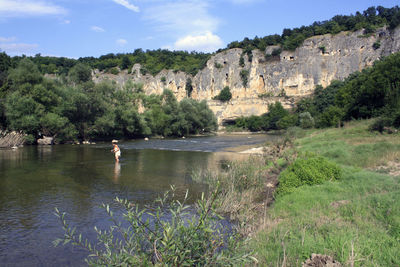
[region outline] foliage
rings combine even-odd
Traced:
[[[240,75],[242,82],[243,86],[246,87],[248,86],[249,71],[247,70],[242,70],[240,71]]]
[[[288,110],[285,110],[280,102],[276,102],[268,105],[268,112],[260,116],[253,115],[248,117],[241,117],[235,120],[235,126],[241,128],[247,129],[251,131],[270,130],[277,130],[286,129],[292,126],[296,126],[298,122],[298,118],[297,114],[290,114]]]
[[[191,207],[186,204],[188,197],[187,192],[183,201],[174,200],[174,191],[165,193],[163,197],[156,200],[152,208],[140,207],[126,200],[115,198],[116,203],[123,208],[122,218],[116,216],[109,205],[102,204],[113,224],[108,230],[102,230],[95,228],[100,246],[93,245],[80,234],[76,234],[76,228],[71,228],[65,219],[65,214],[56,209],[56,214],[60,219],[65,233],[63,238],[55,240],[53,244],[57,245],[62,242],[79,246],[89,251],[90,255],[86,260],[89,265],[106,266],[147,266],[151,265],[160,266],[221,266],[250,263],[255,260],[250,254],[237,254],[235,249],[238,243],[238,238],[234,233],[224,232],[218,221],[222,219],[215,211],[215,201],[220,187],[217,187],[209,199],[203,196],[197,202],[194,213],[190,211]]]
[[[293,192],[297,188],[303,185],[309,185],[309,186],[322,183],[329,180],[338,180],[342,177],[342,172],[340,168],[335,164],[329,161],[322,157],[314,156],[310,156],[312,157],[300,158],[298,159],[284,171],[279,175],[279,185],[277,191],[276,191],[278,195],[282,195],[287,194]]]
[[[342,120],[344,113],[342,109],[336,106],[329,106],[318,118],[317,124],[316,122],[317,127],[322,128],[335,126],[336,127],[340,127],[342,123]]]
[[[281,54],[282,50],[281,48],[276,48],[275,50],[274,48],[271,54],[271,56],[279,56]]]
[[[191,96],[193,90],[193,87],[191,78],[187,78],[185,86],[185,89],[188,97],[192,97]]]
[[[91,80],[91,68],[85,64],[79,63],[70,69],[69,74],[68,74],[72,82],[77,83],[77,84],[87,82]]]
[[[214,100],[219,100],[223,102],[227,102],[232,99],[232,94],[231,94],[229,86],[227,86],[223,88],[217,96],[213,97]]]
[[[298,118],[297,114],[288,114],[280,118],[276,124],[278,129],[289,129],[287,128],[292,127],[298,124]]]
[[[388,25],[389,29],[393,29],[400,25],[400,8],[396,6],[392,8],[385,8],[381,6],[376,7],[370,7],[362,13],[357,12],[353,15],[337,15],[329,20],[323,21],[315,21],[312,25],[291,29],[284,29],[281,35],[276,34],[263,37],[255,37],[253,40],[246,37],[241,42],[235,41],[227,45],[227,49],[236,48],[241,48],[246,51],[250,51],[257,49],[264,51],[267,46],[275,45],[279,45],[285,50],[293,50],[300,46],[305,39],[316,35],[331,34],[336,34],[342,31],[356,31],[364,28],[364,34],[369,34],[375,32],[376,29],[383,26]]]
[[[157,134],[168,136],[178,136],[208,132],[217,129],[216,118],[205,102],[198,102],[194,100],[178,103],[172,93],[167,91],[161,96],[151,95],[146,97],[143,93],[143,85],[128,81],[123,89],[117,89],[115,84],[107,81],[96,84],[90,80],[91,72],[90,68],[83,64],[78,64],[71,68],[66,82],[44,78],[35,65],[27,58],[21,61],[15,69],[10,69],[7,85],[4,89],[5,100],[0,107],[3,115],[2,124],[9,130],[23,131],[28,134],[34,139],[42,135],[49,135],[55,137],[57,142],[62,142],[67,140],[95,138],[100,139],[108,139],[125,137],[130,138],[138,136]],[[140,104],[144,104],[145,112],[141,115],[137,109]]]
[[[314,130],[308,130],[306,135],[296,140],[296,148],[299,153],[314,152],[343,166],[341,181],[327,182],[317,186],[302,186],[293,193],[279,196],[267,213],[260,231],[255,235],[245,251],[255,251],[261,266],[295,266],[309,258],[312,253],[324,254],[329,255],[344,265],[355,266],[387,266],[398,265],[400,261],[399,231],[400,227],[400,184],[398,179],[391,175],[381,174],[398,170],[388,162],[396,162],[400,154],[400,141],[397,134],[376,134],[368,130],[371,120],[348,121],[343,128],[334,128]]]
[[[268,169],[265,164],[265,159],[262,157],[250,157],[245,160],[239,161],[225,161],[222,163],[223,171],[216,173],[207,170],[195,172],[193,178],[196,182],[206,183],[211,189],[219,186],[220,190],[216,200],[216,207],[217,211],[227,216],[230,220],[235,222],[239,225],[238,229],[243,235],[250,229],[246,228],[260,218],[259,210],[253,206],[257,206],[267,197],[264,186],[268,178]],[[272,197],[272,192],[269,196]]]
[[[313,128],[315,124],[314,120],[310,113],[308,112],[304,112],[299,114],[299,124],[302,129]]]
[[[70,59],[62,57],[56,57],[42,56],[38,54],[33,57],[19,56],[11,58],[7,56],[0,56],[0,77],[0,82],[4,77],[1,68],[4,61],[7,66],[15,67],[20,61],[28,58],[36,65],[42,74],[48,73],[62,75],[66,76],[74,66],[80,63],[88,66],[92,69],[97,69],[101,71],[107,71],[117,67],[123,70],[131,68],[135,64],[140,64],[143,76],[148,73],[154,76],[164,69],[184,72],[194,76],[197,72],[205,67],[206,63],[213,54],[182,51],[170,51],[165,49],[149,50],[144,51],[139,48],[132,53],[118,54],[111,53],[103,55],[98,58],[90,57],[85,57],[77,59]],[[277,34],[261,37],[255,36],[253,40],[246,37],[241,41],[234,41],[227,45],[227,48],[218,50],[218,52],[233,48],[240,48],[244,50],[239,60],[239,65],[244,68],[245,64],[243,54],[247,54],[249,63],[252,59],[252,50],[257,49],[264,52],[267,46],[278,45],[282,48],[272,51],[272,57],[278,56],[282,49],[293,50],[302,44],[305,39],[316,35],[329,34],[336,34],[342,31],[356,31],[364,29],[364,34],[370,34],[376,31],[377,28],[387,25],[391,30],[395,29],[400,23],[400,8],[397,6],[391,8],[379,7],[370,7],[365,11],[346,16],[342,15],[335,16],[329,20],[323,21],[316,21],[312,25],[289,29],[284,29],[281,35]],[[376,43],[373,48],[377,49],[378,43]],[[216,64],[217,68],[221,66]]]
[[[278,122],[284,118],[285,117],[289,116],[289,111],[285,110],[282,105],[279,101],[278,101],[273,104],[269,104],[268,107],[268,113],[262,115],[263,123],[263,130],[277,130],[281,129],[279,126]],[[285,122],[285,127],[288,127],[291,126],[286,123]]]
[[[381,44],[379,40],[378,39],[375,43],[374,41],[373,47],[375,50],[380,48]]]
[[[396,53],[375,62],[373,66],[352,74],[343,81],[333,81],[327,88],[317,85],[311,98],[304,98],[296,103],[296,112],[300,114],[307,112],[314,118],[316,127],[323,127],[340,126],[345,121],[356,119],[362,119],[376,117],[382,117],[370,128],[380,131],[385,127],[399,127],[398,118],[400,103],[400,53]]]
[[[214,65],[215,68],[219,69],[223,68],[223,65],[221,63],[215,62]]]
[[[239,59],[239,65],[240,67],[244,67],[245,65],[243,54],[242,53]]]

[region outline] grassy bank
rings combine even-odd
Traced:
[[[305,137],[296,140],[295,147],[298,153],[311,152],[319,154],[339,164],[343,169],[343,176],[340,181],[330,182],[315,186],[304,186],[297,189],[293,193],[277,197],[273,205],[268,211],[260,230],[254,237],[250,245],[249,249],[255,252],[261,266],[299,266],[314,253],[330,255],[346,266],[400,266],[400,177],[374,172],[379,166],[384,166],[379,170],[393,171],[394,162],[399,162],[400,156],[400,139],[398,134],[386,135],[373,133],[367,130],[371,121],[351,122],[343,128],[337,129],[313,130],[305,133]]]

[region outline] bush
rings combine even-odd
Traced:
[[[278,122],[289,115],[289,111],[285,110],[281,103],[281,102],[278,101],[273,104],[269,104],[268,107],[268,113],[262,115],[263,123],[263,129],[266,130],[276,130],[281,129],[278,124]],[[287,126],[285,121],[281,121],[281,126]],[[290,117],[287,118],[291,121]]]
[[[300,127],[304,129],[315,127],[314,126],[315,123],[313,118],[309,112],[304,112],[299,114],[299,119]]]
[[[232,93],[231,95],[230,89],[227,85],[226,87],[224,87],[218,95],[213,98],[215,100],[219,100],[223,102],[227,102],[228,101],[232,98]]]
[[[296,125],[298,121],[298,119],[297,115],[293,114],[290,114],[283,117],[276,123],[279,130],[280,129],[288,129],[288,128]]]
[[[373,47],[375,50],[380,48],[381,44],[379,40],[378,39],[375,43],[374,41]]]
[[[384,128],[392,125],[392,119],[384,117],[380,117],[382,118],[379,118],[374,122],[370,125],[369,130],[373,131],[377,131],[381,133],[384,131]]]
[[[109,73],[113,74],[114,75],[118,75],[119,73],[119,69],[115,67],[113,69],[112,67],[109,71]]]
[[[241,70],[240,75],[242,82],[243,86],[246,87],[247,87],[248,83],[248,81],[249,71],[247,70]]]
[[[89,251],[91,255],[86,260],[89,265],[98,266],[148,266],[152,265],[161,266],[220,266],[245,265],[255,258],[247,254],[237,255],[236,249],[239,237],[232,233],[223,233],[223,227],[217,222],[223,219],[214,212],[215,201],[219,190],[219,185],[208,200],[203,197],[197,202],[196,209],[197,213],[193,215],[189,211],[191,207],[185,204],[188,198],[187,193],[182,203],[174,198],[174,190],[165,193],[164,197],[155,201],[153,208],[140,208],[129,201],[116,198],[115,200],[123,209],[122,219],[116,218],[108,205],[102,204],[113,224],[109,230],[100,230],[95,227],[99,244],[96,248],[87,241],[82,239],[82,235],[75,234],[75,228],[71,229],[65,219],[65,213],[60,212],[56,209],[56,216],[60,218],[65,233],[63,238],[54,240],[54,245],[64,242],[79,246]]]
[[[332,180],[338,180],[341,178],[342,172],[340,168],[334,163],[330,162],[324,158],[317,156],[313,156],[308,158],[300,158],[298,159],[284,171],[280,174],[279,179],[279,185],[276,191],[278,195],[282,195],[293,192],[297,188],[303,185],[310,185],[320,184],[325,181]]]
[[[340,127],[342,122],[342,120],[344,113],[342,109],[336,106],[330,106],[319,116],[317,121],[317,126],[322,128],[327,127],[332,127],[332,126],[336,127]]]

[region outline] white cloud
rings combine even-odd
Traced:
[[[205,34],[193,36],[194,35],[188,35],[184,37],[177,40],[174,45],[174,49],[178,50],[197,51],[208,52],[212,52],[223,46],[223,42],[220,38],[220,37],[210,32],[206,32]]]
[[[173,34],[177,36],[181,36],[191,34],[197,35],[208,31],[215,32],[219,24],[219,19],[210,15],[208,11],[209,5],[207,1],[201,0],[177,0],[179,1],[167,2],[163,1],[152,6],[144,10],[144,18],[153,24],[156,29],[169,35]]]
[[[7,52],[9,54],[24,54],[33,52],[34,50],[38,48],[38,45],[36,44],[16,43],[0,43],[0,50]]]
[[[123,6],[126,7],[126,8],[136,12],[139,12],[139,7],[136,6],[128,2],[130,1],[126,0],[113,0],[114,2]]]
[[[98,26],[93,26],[90,28],[92,31],[99,32],[104,32],[106,31],[102,28]]]
[[[70,24],[72,22],[69,20],[63,20],[63,22],[61,23],[66,24]]]
[[[127,40],[123,39],[120,39],[116,40],[116,43],[120,46],[124,46],[128,43]]]
[[[35,16],[54,15],[58,15],[67,13],[67,11],[62,7],[46,2],[42,1],[24,0],[0,0],[0,17],[16,17]]]
[[[0,37],[0,51],[4,51],[10,54],[14,55],[29,54],[39,47],[38,46],[37,44],[18,43],[16,37]]]
[[[16,40],[16,37],[0,37],[0,43],[8,42],[12,42]]]

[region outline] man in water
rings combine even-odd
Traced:
[[[119,162],[119,157],[121,156],[121,152],[120,149],[116,143],[119,141],[115,140],[112,140],[113,147],[114,148],[110,151],[114,153],[116,162]]]

